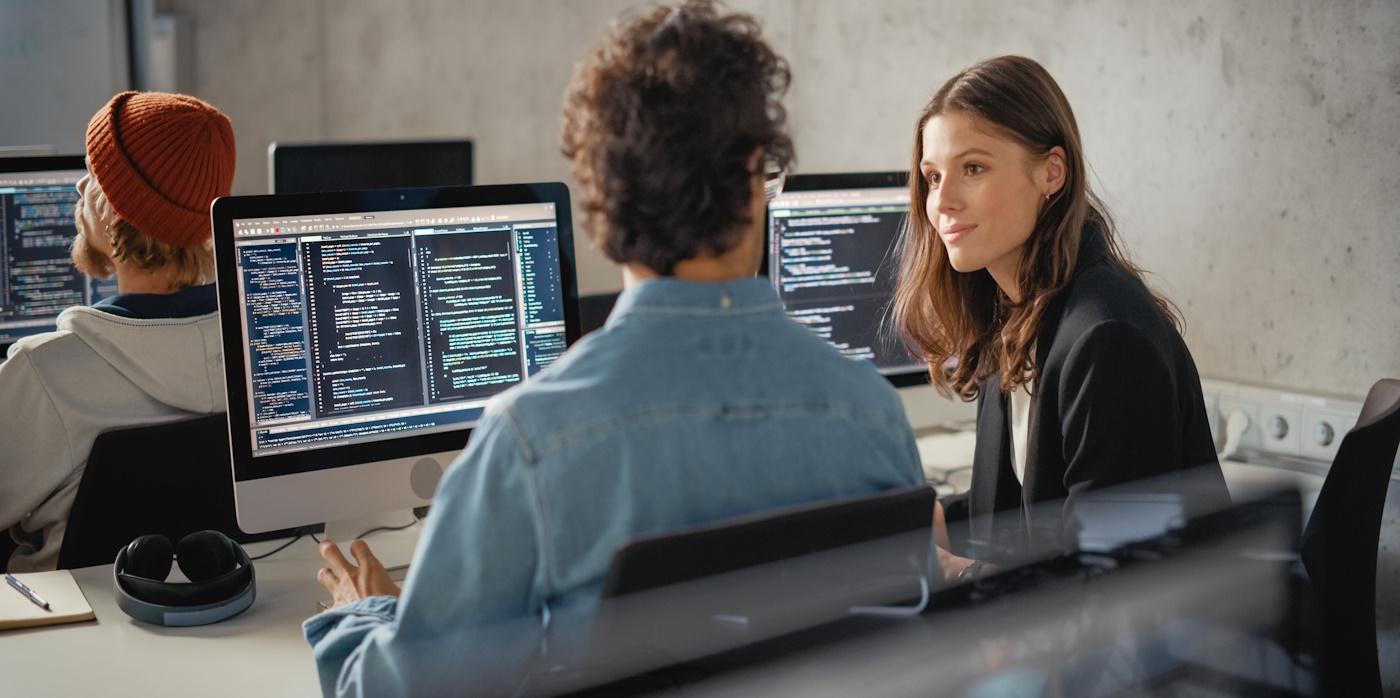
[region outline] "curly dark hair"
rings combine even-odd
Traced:
[[[746,162],[755,149],[785,168],[795,159],[781,100],[790,83],[790,67],[763,41],[758,21],[745,14],[722,14],[710,0],[694,0],[675,7],[660,7],[614,20],[601,42],[578,63],[566,94],[561,122],[561,150],[571,161],[585,226],[594,241],[614,263],[639,263],[662,275],[671,275],[676,263],[707,253],[724,254],[738,243],[743,225],[750,224],[751,176]]]

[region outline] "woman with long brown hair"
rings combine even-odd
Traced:
[[[1124,256],[1110,215],[1090,187],[1078,129],[1070,106],[1055,81],[1041,65],[1025,57],[1005,56],[977,63],[946,82],[923,109],[917,123],[913,153],[910,220],[902,244],[895,316],[912,349],[929,364],[933,384],[943,395],[979,400],[976,450],[968,509],[973,540],[1010,542],[1041,551],[1072,546],[1073,506],[1087,490],[1203,468],[1210,497],[1225,494],[1196,369],[1179,331],[1180,315],[1169,301],[1144,284],[1141,271]],[[946,577],[974,575],[982,563],[941,552]],[[1063,509],[1038,505],[1063,500]]]

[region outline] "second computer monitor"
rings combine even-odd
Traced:
[[[62,310],[75,305],[87,305],[116,292],[115,281],[93,280],[75,269],[70,258],[70,249],[76,234],[73,209],[80,196],[74,186],[87,172],[83,156],[0,158],[0,348],[26,336],[55,330],[57,317]]]
[[[270,192],[276,194],[438,186],[473,185],[473,144],[471,140],[444,140],[440,141],[359,143],[271,144],[268,151]]]
[[[890,311],[898,270],[898,240],[910,207],[906,172],[788,175],[783,192],[768,205],[767,271],[789,316],[810,328],[852,359],[869,361],[896,386],[927,382],[927,367],[905,349],[901,334],[890,325]]]

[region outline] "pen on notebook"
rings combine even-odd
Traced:
[[[22,582],[12,575],[7,573],[5,576],[7,582],[18,591],[34,603],[47,611],[52,611],[50,604]]]

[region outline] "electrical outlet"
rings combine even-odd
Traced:
[[[1294,456],[1300,455],[1300,436],[1303,425],[1303,411],[1301,407],[1283,402],[1267,401],[1260,404],[1262,450],[1271,453]]]
[[[1303,414],[1302,430],[1300,434],[1300,452],[1304,457],[1331,462],[1335,457],[1339,446],[1346,433],[1355,425],[1359,412],[1359,405],[1356,411],[1344,411],[1322,407],[1304,407]]]
[[[1223,426],[1233,411],[1238,410],[1246,415],[1250,424],[1241,437],[1239,447],[1269,454],[1300,457],[1326,464],[1330,464],[1343,437],[1354,425],[1361,408],[1360,402],[1288,392],[1211,380],[1202,380],[1202,386],[1218,447],[1223,447]]]

